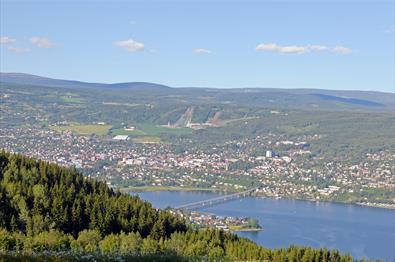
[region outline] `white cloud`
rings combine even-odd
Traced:
[[[344,54],[348,54],[351,53],[352,50],[349,48],[342,46],[337,46],[332,49],[332,51],[336,53]]]
[[[9,48],[8,46],[8,50],[12,52],[20,54],[23,53],[30,52],[30,49],[28,48],[22,48],[10,46]]]
[[[265,51],[276,52],[284,54],[300,54],[304,53],[308,51],[308,47],[302,46],[280,46],[274,43],[271,43],[267,44],[259,44],[256,48],[257,51]]]
[[[300,46],[282,46],[284,47],[280,47],[279,50],[280,53],[289,54],[302,54],[307,52],[308,51],[308,47]]]
[[[195,51],[194,52],[198,54],[208,54],[212,53],[210,50],[202,48],[197,48],[193,50]]]
[[[30,39],[31,43],[41,48],[47,48],[45,49],[53,48],[55,47],[54,43],[51,42],[48,38],[44,37],[39,37],[35,36]]]
[[[279,48],[276,44],[272,43],[268,44],[259,44],[256,48],[257,51],[278,51],[278,47]]]
[[[16,39],[10,38],[5,36],[1,36],[3,37],[0,37],[0,44],[6,44],[15,43],[16,41]]]
[[[289,46],[281,46],[274,43],[265,44],[263,43],[258,45],[254,48],[258,51],[275,52],[282,54],[303,54],[311,51],[320,52],[331,50],[328,46],[324,45],[313,45],[297,46],[293,45]],[[351,50],[352,49],[341,46],[337,46],[331,49],[334,52],[343,54],[347,54],[351,52]]]
[[[117,41],[113,43],[113,44],[118,47],[126,49],[129,52],[135,52],[144,50],[145,45],[142,43],[136,41],[132,39],[127,39],[129,40]]]
[[[310,48],[311,50],[318,51],[324,51],[328,50],[328,47],[324,45],[311,45]]]

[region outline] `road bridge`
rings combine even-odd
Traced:
[[[174,209],[191,210],[199,208],[207,207],[215,205],[221,203],[233,200],[235,199],[247,197],[260,188],[261,187],[255,187],[244,191],[226,195],[221,196],[205,200],[189,203],[181,205],[174,207]]]

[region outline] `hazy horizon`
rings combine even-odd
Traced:
[[[286,90],[310,90],[333,91],[342,91],[349,92],[347,91],[364,92],[375,92],[382,93],[395,94],[395,90],[393,91],[389,90],[389,91],[374,90],[342,89],[331,89],[315,88],[311,88],[305,87],[307,88],[299,87],[301,88],[285,87],[275,87],[253,86],[229,87],[203,86],[172,86],[161,83],[156,82],[142,81],[132,81],[132,80],[124,82],[110,82],[84,81],[77,79],[62,79],[51,77],[41,75],[37,75],[21,72],[0,72],[0,74],[19,74],[44,78],[55,80],[66,81],[74,81],[83,83],[96,84],[103,84],[108,85],[128,83],[149,83],[159,85],[161,85],[172,88],[197,88],[220,89],[263,89]],[[0,81],[1,83],[1,78]]]

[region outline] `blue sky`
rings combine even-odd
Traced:
[[[0,21],[0,71],[5,72],[22,72],[57,78],[96,82],[108,82],[143,81],[160,83],[172,86],[194,86],[228,88],[243,87],[308,88],[389,91],[394,93],[394,1],[178,1],[7,1],[1,0]]]

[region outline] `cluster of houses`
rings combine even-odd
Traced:
[[[330,199],[340,193],[355,194],[369,188],[384,190],[395,190],[395,182],[393,170],[395,155],[392,151],[382,151],[368,154],[358,163],[343,161],[326,160],[319,157],[311,157],[308,144],[319,136],[301,136],[293,140],[287,139],[275,134],[269,134],[264,137],[246,138],[235,140],[229,140],[222,144],[218,144],[205,151],[181,140],[179,144],[188,144],[187,149],[175,151],[173,146],[165,143],[149,144],[136,143],[123,135],[116,136],[109,140],[99,137],[74,135],[70,132],[59,133],[51,130],[22,128],[12,130],[0,128],[0,147],[6,151],[24,154],[66,166],[73,166],[83,169],[85,174],[108,182],[115,186],[141,185],[152,186],[168,186],[210,188],[218,190],[242,190],[255,185],[262,186],[258,194],[279,198],[286,197],[310,199]],[[325,185],[318,182],[325,181]]]

